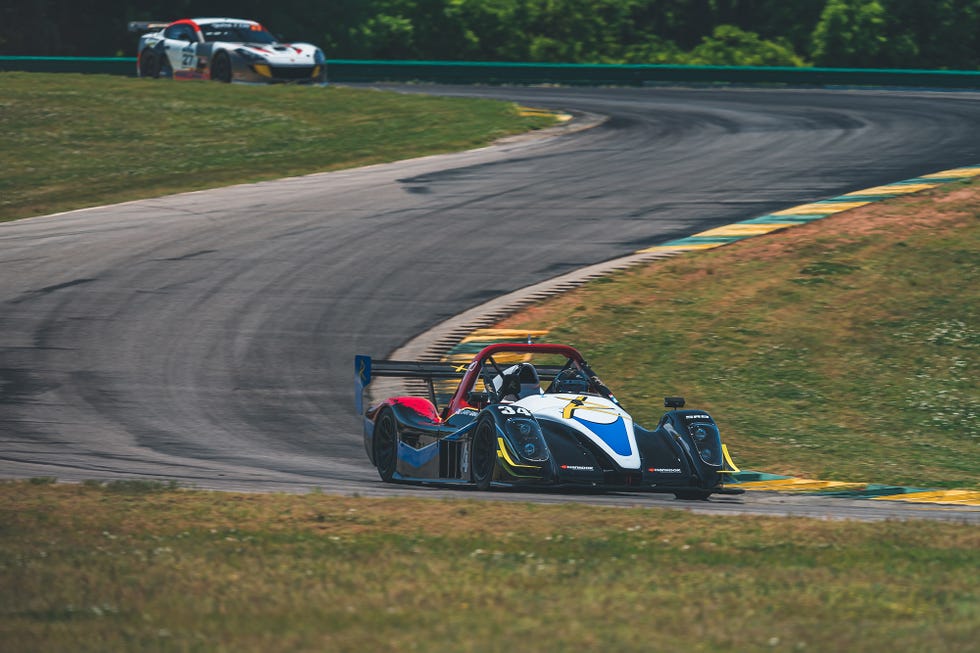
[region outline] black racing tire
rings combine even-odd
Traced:
[[[232,67],[230,59],[227,53],[223,52],[219,52],[212,58],[210,69],[210,77],[212,80],[224,83],[230,83],[232,80]]]
[[[675,492],[674,493],[675,498],[679,500],[698,500],[707,501],[711,493],[710,491],[700,490],[684,490]]]
[[[139,77],[156,78],[160,77],[162,66],[162,62],[159,54],[153,50],[147,48],[142,51],[139,58]]]
[[[393,412],[388,408],[383,408],[379,413],[375,421],[373,443],[374,462],[382,482],[392,482],[396,470],[398,441],[398,428]]]
[[[478,490],[484,491],[489,490],[497,467],[497,431],[494,419],[485,416],[477,425],[474,431],[471,448],[471,472],[472,480]]]

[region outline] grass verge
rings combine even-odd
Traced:
[[[0,221],[105,203],[378,163],[482,146],[504,136],[552,125],[556,119],[546,114],[520,115],[515,104],[485,100],[428,97],[336,87],[250,86],[140,79],[97,75],[2,72],[0,76],[0,157],[5,165],[0,181]]]
[[[744,468],[814,478],[933,487],[980,488],[980,394],[977,389],[980,342],[980,183],[956,183],[913,197],[879,203],[802,226],[705,252],[693,253],[607,277],[517,315],[497,326],[506,328],[550,330],[548,339],[578,345],[641,423],[657,423],[663,394],[685,394],[689,404],[712,412],[737,462]]]
[[[195,650],[384,651],[760,651],[765,650],[974,651],[980,608],[974,580],[980,536],[975,527],[930,522],[842,523],[790,518],[716,518],[679,511],[538,505],[460,500],[367,499],[309,495],[248,495],[177,490],[162,483],[151,486],[6,482],[0,486],[0,641],[18,651]]]

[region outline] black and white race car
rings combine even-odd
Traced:
[[[166,77],[176,79],[210,79],[222,82],[274,83],[326,83],[326,59],[321,49],[309,43],[281,43],[257,21],[229,18],[192,18],[167,23],[153,22],[130,22],[129,31],[142,33],[138,47],[137,72],[140,77]]]

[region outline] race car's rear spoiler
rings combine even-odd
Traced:
[[[430,397],[435,397],[434,381],[439,380],[462,379],[468,366],[444,362],[433,362],[401,361],[374,359],[366,355],[355,355],[355,402],[358,413],[363,415],[363,392],[375,377],[392,377],[420,379],[427,382]]]
[[[162,29],[170,25],[170,22],[156,21],[132,21],[128,23],[128,32],[137,32],[144,33]]]
[[[416,379],[426,382],[430,399],[436,405],[435,381],[446,380],[462,380],[469,365],[447,362],[402,361],[374,359],[366,355],[356,355],[354,360],[355,374],[355,405],[359,415],[364,413],[363,398],[364,391],[375,377],[394,377]],[[561,367],[538,365],[537,371],[541,380],[551,380],[561,371]]]

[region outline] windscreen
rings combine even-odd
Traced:
[[[201,28],[205,41],[212,42],[217,41],[262,44],[271,44],[276,42],[276,38],[269,32],[265,30],[258,25],[242,24],[219,23],[207,25],[202,25]]]

